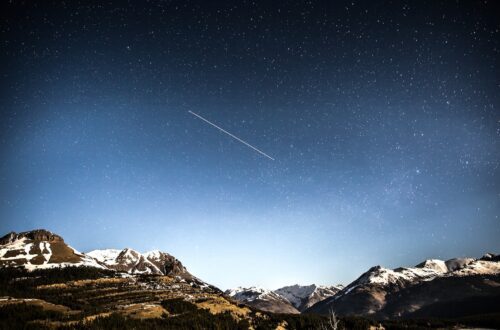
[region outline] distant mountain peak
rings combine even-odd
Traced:
[[[144,257],[145,256],[148,258],[159,258],[163,255],[161,254],[166,254],[166,253],[161,251],[157,249],[154,250],[151,250],[144,253]]]
[[[428,259],[414,267],[419,268],[425,268],[432,269],[439,272],[443,272],[443,273],[448,271],[445,261],[444,261],[437,259]]]
[[[480,258],[481,260],[490,261],[500,261],[500,254],[488,253],[486,253]]]
[[[433,304],[438,301],[443,304],[447,301],[459,301],[480,295],[494,295],[500,273],[500,262],[492,255],[480,259],[466,258],[455,258],[444,261],[437,259],[428,259],[414,267],[401,267],[394,269],[389,269],[378,266],[372,267],[334,296],[318,303],[306,311],[327,314],[332,310],[341,315],[360,315],[382,317],[399,317],[403,314],[409,314],[417,311],[425,305]]]
[[[233,299],[237,301],[265,311],[284,313],[298,313],[299,311],[285,298],[273,291],[258,287],[253,286],[251,287],[239,287],[232,289],[226,290],[225,294]]]
[[[289,301],[294,307],[300,311],[302,311],[308,308],[318,302],[334,295],[341,290],[344,286],[319,286],[314,284],[308,285],[302,285],[294,284],[296,285],[286,286],[274,291]]]
[[[226,293],[228,296],[238,298],[240,297],[246,299],[244,300],[249,301],[262,298],[266,295],[274,293],[270,290],[269,290],[259,287],[253,286],[247,287],[243,287],[239,286],[239,287],[232,289],[227,290]]]
[[[342,289],[342,286],[318,286],[314,284],[304,286],[296,284],[288,286],[273,291],[264,288],[252,286],[250,287],[239,287],[225,291],[225,294],[236,300],[260,309],[273,312],[291,312],[296,313],[306,309],[319,301],[332,296]]]

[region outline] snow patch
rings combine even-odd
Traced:
[[[121,250],[115,249],[105,249],[101,250],[94,250],[87,253],[85,254],[97,260],[98,261],[107,265],[112,265],[116,264],[116,257],[120,254]]]
[[[49,261],[52,255],[52,251],[51,248],[50,243],[46,242],[40,242],[39,247],[42,254],[44,258],[45,259],[44,264],[47,264]],[[46,251],[48,252],[45,252]]]

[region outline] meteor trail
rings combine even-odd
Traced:
[[[233,138],[247,146],[256,151],[262,155],[274,161],[275,159],[246,142],[232,134],[213,123],[199,115],[191,111],[188,111],[188,112],[207,123]]]

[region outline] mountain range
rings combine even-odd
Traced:
[[[304,313],[316,313],[325,314],[332,310],[340,315],[359,315],[372,317],[377,319],[427,317],[457,317],[471,314],[496,312],[500,311],[500,255],[486,254],[481,259],[465,258],[456,258],[445,261],[432,259],[423,262],[414,267],[401,267],[393,270],[377,266],[373,267],[333,296],[319,302],[307,309]]]
[[[268,312],[294,314],[327,314],[333,311],[339,315],[356,315],[379,319],[409,318],[418,317],[453,317],[483,313],[500,312],[500,255],[487,254],[478,259],[470,258],[456,258],[445,261],[434,259],[427,260],[413,267],[404,267],[389,269],[379,266],[372,267],[347,286],[292,285],[275,290],[268,290],[254,287],[233,289],[223,292],[190,274],[180,261],[170,254],[158,250],[142,253],[129,248],[121,250],[116,249],[96,250],[86,253],[81,253],[70,246],[58,235],[45,230],[35,230],[21,233],[9,233],[0,239],[0,269],[23,268],[29,271],[73,267],[87,267],[124,274],[145,281],[148,290],[176,290],[186,284],[190,289],[182,289],[184,293],[191,292],[187,297],[210,294],[216,295],[235,308],[233,302]],[[163,277],[168,278],[168,282],[157,280]],[[133,280],[129,285],[137,285],[137,280]]]
[[[126,248],[122,250],[111,249],[101,250],[96,250],[86,253],[86,255],[91,257],[108,268],[133,274],[145,274],[168,275],[179,275],[188,273],[186,269],[179,260],[167,253],[156,250],[147,252],[142,254],[130,248]]]
[[[318,302],[333,296],[343,288],[343,285],[333,286],[318,286],[314,284],[305,286],[297,285],[287,286],[273,291],[255,287],[251,287],[247,288],[239,287],[235,289],[226,290],[225,294],[238,301],[259,309],[272,312],[285,313],[301,313]]]
[[[122,250],[113,249],[95,250],[85,253],[79,252],[64,242],[63,237],[43,229],[19,233],[11,232],[0,239],[0,267],[23,267],[28,270],[57,268],[64,267],[90,267],[138,275],[154,275],[177,276],[196,286],[209,286],[208,284],[189,273],[179,260],[167,253],[156,250],[142,254],[132,249],[126,248]]]
[[[128,248],[95,250],[85,253],[81,253],[65,243],[62,237],[45,230],[36,230],[27,232],[17,233],[12,232],[0,239],[0,267],[11,266],[21,266],[29,270],[73,266],[85,266],[118,271],[135,275],[155,275],[178,276],[202,286],[207,284],[189,273],[180,261],[168,253],[156,250],[144,253]],[[265,311],[284,313],[300,313],[317,302],[333,295],[340,290],[342,286],[317,286],[313,284],[308,286],[289,286],[273,291],[255,288],[241,288],[226,291],[227,296],[237,301]]]

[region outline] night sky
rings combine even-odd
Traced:
[[[346,284],[373,265],[411,266],[427,258],[479,257],[486,252],[500,252],[500,12],[493,1],[350,1],[346,2],[212,1],[81,1],[3,1],[1,5],[0,186],[0,234],[42,228],[54,231],[79,250],[131,247],[143,252],[157,247],[176,256],[197,276],[224,289],[239,285],[257,285],[273,288],[290,284]],[[193,111],[273,157],[274,162],[187,112]]]

